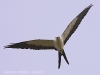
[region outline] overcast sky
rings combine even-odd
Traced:
[[[25,74],[30,75],[33,73],[31,72],[38,72],[33,75],[37,75],[63,75],[100,75],[100,1],[98,0],[0,0],[0,50],[0,71],[1,75],[21,75]],[[57,36],[60,36],[71,21],[87,6],[91,4],[91,3],[94,5],[89,11],[74,34],[71,37],[64,47],[65,52],[69,62],[69,66],[65,61],[63,57],[62,56],[61,66],[59,70],[58,67],[58,52],[54,50],[47,50],[37,51],[26,49],[4,49],[4,46],[10,44],[10,43],[14,43],[31,40],[38,39],[53,39]],[[23,73],[20,72],[22,71]],[[28,72],[26,73],[23,72]]]

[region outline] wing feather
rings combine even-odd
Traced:
[[[28,49],[40,50],[47,49],[55,49],[54,44],[54,40],[46,40],[36,39],[38,40],[33,40],[25,41],[17,43],[12,43],[11,45],[3,46],[6,48],[15,48]]]
[[[82,11],[79,15],[74,18],[65,30],[61,36],[62,36],[64,44],[65,45],[68,40],[75,31],[81,22],[84,17],[85,17],[89,10],[93,5],[91,3],[89,6]]]

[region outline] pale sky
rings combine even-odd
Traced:
[[[0,38],[1,36],[0,43],[0,75],[26,75],[32,75],[32,72],[41,72],[41,74],[33,74],[36,75],[100,75],[100,25],[100,1],[98,0],[0,0],[0,26]],[[65,52],[69,62],[69,66],[65,61],[63,57],[62,56],[61,66],[59,70],[58,67],[58,52],[54,50],[38,50],[38,51],[27,49],[4,49],[4,45],[9,45],[10,43],[14,43],[31,40],[38,39],[53,39],[57,36],[60,36],[71,21],[87,6],[91,4],[92,2],[93,6],[83,20],[78,28],[75,32],[71,37],[64,47]],[[28,73],[19,73],[19,71],[26,72]],[[13,73],[10,72],[12,71]]]

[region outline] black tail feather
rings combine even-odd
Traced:
[[[61,62],[61,54],[58,50],[58,70],[60,68]]]
[[[63,55],[64,58],[68,65],[69,65],[69,63],[65,53],[63,49],[62,55],[58,50],[58,69],[60,69],[61,63],[61,56]]]
[[[68,64],[69,66],[69,63],[65,53],[63,49],[63,54],[62,54],[65,60]]]

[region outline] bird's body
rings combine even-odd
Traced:
[[[12,43],[11,45],[3,46],[6,48],[16,48],[27,49],[40,50],[44,50],[49,49],[47,50],[52,49],[53,50],[54,48],[57,52],[58,50],[58,68],[60,68],[61,62],[61,56],[63,56],[66,62],[69,64],[68,60],[67,59],[66,55],[64,51],[64,46],[71,36],[75,31],[78,27],[84,17],[88,12],[89,10],[93,5],[92,4],[90,5],[84,9],[81,13],[74,18],[70,23],[61,36],[57,37],[56,36],[54,40],[51,40],[39,39],[33,40],[25,41],[17,43]]]
[[[64,46],[64,45],[63,41],[61,37],[55,37],[54,43],[54,47],[58,50],[56,51],[59,51],[61,54]]]

